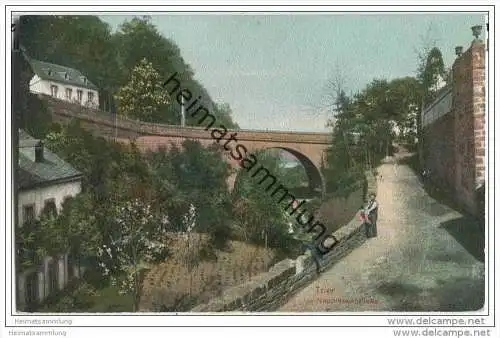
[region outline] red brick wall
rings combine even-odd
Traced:
[[[476,189],[478,185],[484,182],[485,140],[485,71],[484,67],[485,47],[484,43],[476,40],[468,50],[455,60],[452,69],[452,104],[451,111],[424,129],[425,161],[426,167],[432,169],[434,182],[446,187],[455,198],[465,209],[473,214],[477,214],[477,198]]]
[[[485,124],[485,49],[483,44],[479,44],[472,47],[472,68],[473,96],[474,141],[475,145],[475,182],[476,186],[484,183],[485,177],[485,145],[486,141]]]
[[[457,201],[461,203],[469,211],[474,212],[475,206],[474,189],[475,166],[473,105],[472,65],[472,51],[470,48],[459,58],[455,62],[453,66],[453,95],[452,112],[455,117],[454,125],[455,133],[455,166],[456,170],[455,175],[455,189]]]

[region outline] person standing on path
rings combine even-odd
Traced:
[[[320,260],[321,262],[321,256],[318,251],[317,247],[313,245],[309,242],[304,242],[303,244],[302,242],[303,248],[304,250],[308,250],[311,252],[311,256],[315,264],[316,268],[316,272],[319,274],[321,271],[321,265]]]
[[[369,238],[378,236],[377,235],[377,224],[376,224],[378,216],[378,202],[374,199],[376,198],[376,194],[374,193],[370,193],[369,197],[369,201],[367,206],[365,210],[365,213],[370,223],[368,234],[369,234]]]

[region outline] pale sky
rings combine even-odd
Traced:
[[[207,89],[215,102],[228,102],[234,111],[233,119],[244,129],[312,131],[328,131],[325,125],[330,115],[324,108],[327,80],[340,71],[348,91],[354,92],[361,89],[375,78],[393,79],[399,77],[415,75],[417,64],[417,51],[423,46],[424,40],[435,40],[443,55],[445,66],[450,66],[455,58],[454,49],[458,44],[468,49],[473,39],[470,27],[474,25],[484,25],[485,19],[480,13],[466,14],[299,14],[281,15],[255,14],[193,14],[159,15],[152,16],[152,22],[164,36],[174,41],[178,46],[184,59],[194,70],[196,79]],[[122,15],[99,16],[115,29],[124,21],[133,17]]]

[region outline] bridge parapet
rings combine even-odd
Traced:
[[[49,108],[53,114],[83,120],[110,127],[116,127],[117,129],[135,132],[139,136],[154,136],[177,137],[193,139],[212,139],[211,130],[217,128],[223,132],[223,128],[215,122],[211,128],[188,126],[190,127],[181,127],[177,125],[172,125],[152,123],[135,120],[122,116],[115,116],[107,112],[83,107],[72,103],[54,99],[49,96],[44,95],[40,95],[48,104]],[[297,132],[289,131],[259,130],[227,130],[228,138],[231,133],[237,133],[237,137],[239,141],[251,141],[270,142],[293,143],[330,144],[332,137],[331,133],[313,132]]]

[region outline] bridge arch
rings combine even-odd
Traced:
[[[308,180],[308,186],[305,190],[298,187],[291,187],[287,186],[287,182],[278,182],[277,186],[281,184],[290,191],[291,194],[298,198],[302,198],[323,197],[326,192],[326,185],[325,180],[319,168],[309,157],[299,150],[285,146],[272,146],[268,147],[259,147],[252,150],[280,150],[286,152],[294,157],[304,169]],[[241,168],[239,164],[235,164],[235,162],[231,161],[235,170],[228,180],[229,189],[232,191],[237,183],[238,175],[245,169]],[[257,170],[251,170],[255,176]],[[269,174],[274,176],[274,173],[270,172]],[[256,167],[260,167],[260,165],[256,165]],[[255,178],[259,180],[259,177]]]

